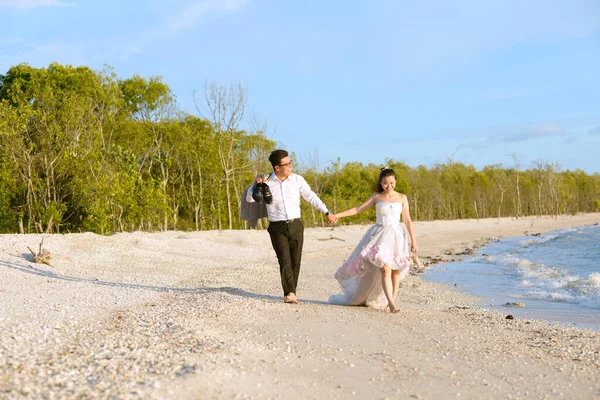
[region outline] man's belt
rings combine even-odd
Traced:
[[[270,223],[277,224],[289,224],[300,220],[300,218],[294,218],[292,219],[276,221],[270,221]]]

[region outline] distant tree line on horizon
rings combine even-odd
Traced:
[[[241,229],[246,226],[239,213],[242,194],[258,173],[272,170],[267,158],[277,144],[266,137],[266,122],[253,115],[246,130],[240,128],[246,117],[246,93],[242,85],[221,86],[209,81],[200,97],[195,95],[199,116],[180,111],[170,88],[158,77],[144,78],[138,75],[121,80],[109,67],[101,71],[54,63],[45,68],[34,68],[24,63],[11,67],[5,75],[0,75],[0,233],[59,233],[88,231],[104,234],[126,231]],[[581,171],[561,171],[557,164],[539,162],[527,169],[519,165],[518,155],[513,154],[515,167],[507,168],[500,164],[487,166],[482,169],[449,160],[431,167],[421,166],[414,168],[392,158],[385,161],[397,174],[397,190],[408,195],[413,220],[514,217],[600,211],[600,174]],[[322,169],[316,152],[299,161],[294,153],[295,170],[306,178],[312,188],[334,212],[358,205],[372,193],[380,170],[379,165],[334,161]],[[303,202],[304,220],[307,226],[325,226],[324,217]],[[347,220],[353,223],[373,223],[374,209]]]

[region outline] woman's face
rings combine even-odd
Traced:
[[[393,192],[396,184],[396,180],[394,176],[387,176],[382,179],[380,183],[384,191],[384,192],[388,193]]]

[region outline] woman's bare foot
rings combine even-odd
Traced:
[[[395,314],[400,313],[400,311],[395,305],[391,304],[388,303],[388,305],[385,309],[384,311],[387,312]]]
[[[296,299],[295,293],[292,292],[283,298],[285,303],[294,304],[300,304],[300,303],[297,298]]]

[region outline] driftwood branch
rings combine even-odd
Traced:
[[[345,239],[338,238],[333,236],[334,235],[330,235],[330,237],[328,238],[319,238],[316,240],[323,241],[332,240],[345,241]]]
[[[26,247],[29,249],[33,256],[33,262],[36,263],[50,265],[51,254],[48,250],[44,249],[42,249],[43,241],[43,237],[39,245],[39,250],[37,254],[28,246]]]

